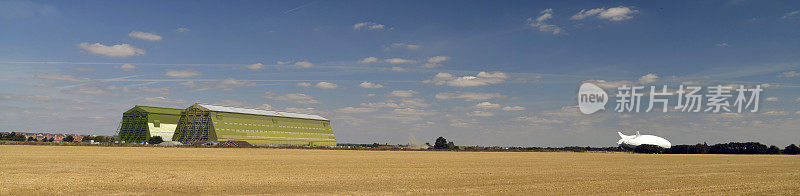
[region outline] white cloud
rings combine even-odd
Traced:
[[[657,74],[650,73],[641,77],[640,76],[639,83],[642,84],[647,84],[651,83],[656,82],[658,78],[659,78]]]
[[[174,77],[193,77],[202,75],[202,73],[197,71],[192,70],[187,68],[188,69],[178,70],[166,70],[168,71],[164,74],[167,76]]]
[[[317,88],[326,89],[334,89],[338,88],[338,85],[333,83],[325,82],[320,82],[315,85]]]
[[[576,20],[584,19],[592,16],[596,16],[601,19],[605,19],[611,21],[619,21],[631,19],[633,18],[633,14],[640,12],[632,7],[618,6],[620,7],[607,8],[609,9],[603,8],[596,8],[588,10],[582,10],[578,13],[572,16],[571,19]]]
[[[781,100],[777,97],[767,97],[765,100],[767,101],[774,102]]]
[[[136,88],[135,90],[131,91],[132,90],[127,90],[127,88],[123,88],[128,92],[138,92],[151,93],[155,93],[165,95],[169,94],[170,90],[170,88],[166,86],[158,88],[152,87],[144,86],[142,87]]]
[[[490,112],[475,110],[477,111],[473,111],[466,114],[468,116],[486,117],[494,116],[494,114]]]
[[[261,63],[254,63],[256,64],[245,65],[244,67],[248,69],[255,70],[265,69],[264,68],[266,67]]]
[[[364,95],[364,97],[374,97],[377,95],[373,93],[368,94]]]
[[[186,101],[178,99],[171,99],[164,97],[148,97],[143,99],[148,102],[158,103],[175,104],[184,104]]]
[[[391,96],[396,97],[411,97],[414,95],[419,93],[419,92],[412,90],[395,90],[390,93]]]
[[[373,107],[400,108],[422,108],[427,107],[430,105],[426,103],[424,99],[414,98],[409,98],[407,99],[401,99],[397,100],[391,99],[384,101],[386,102],[370,103],[362,103],[361,106],[368,107]]]
[[[182,27],[175,29],[175,31],[180,33],[187,32],[191,31],[191,30],[185,27]]]
[[[303,82],[295,84],[298,86],[307,87],[311,86],[313,84],[306,82]]]
[[[378,58],[374,57],[367,57],[363,59],[358,61],[360,63],[376,63],[380,60]]]
[[[502,72],[497,71],[495,72],[481,72],[474,76],[469,76],[457,77],[451,74],[447,73],[439,73],[430,80],[422,81],[425,83],[431,83],[437,85],[443,85],[461,87],[467,87],[482,86],[492,84],[496,84],[503,83],[508,78],[506,74]]]
[[[253,86],[256,84],[250,82],[238,80],[230,78],[223,80],[218,83],[217,82],[216,88],[230,89],[230,88],[246,86]]]
[[[124,71],[131,71],[137,69],[137,66],[131,64],[127,64],[127,63],[119,66],[115,66],[115,68],[122,69]]]
[[[146,54],[146,51],[127,44],[121,44],[110,46],[106,46],[99,43],[89,44],[84,42],[79,44],[78,47],[91,54],[97,54],[106,56],[111,57],[125,57],[136,56]]]
[[[164,37],[151,33],[137,31],[133,31],[129,33],[129,37],[145,40],[152,41],[159,41]]]
[[[488,102],[483,102],[479,103],[474,106],[475,108],[484,109],[497,109],[501,107],[499,104],[492,103]]]
[[[489,93],[467,92],[455,92],[453,93],[448,92],[444,93],[437,93],[435,96],[436,99],[444,100],[451,99],[462,99],[466,101],[476,101],[493,99],[500,98],[506,98],[507,96],[497,93]]]
[[[416,63],[416,61],[407,59],[397,58],[390,58],[383,61],[393,64],[397,64],[410,63]]]
[[[595,16],[599,18],[614,21],[618,21],[630,19],[634,16],[630,16],[639,11],[629,7],[619,6],[620,7],[608,8],[609,9],[602,8],[598,8],[587,10],[582,10],[578,13],[572,16],[571,19],[576,20],[584,19],[588,17]]]
[[[314,66],[313,63],[312,63],[308,61],[299,61],[301,62],[297,62],[293,65],[300,67],[305,68],[310,68]]]
[[[395,114],[408,115],[431,115],[434,113],[418,109],[408,108],[399,108],[394,110],[391,112]]]
[[[406,71],[408,70],[402,67],[392,67],[391,70],[394,71],[399,72]]]
[[[731,46],[726,43],[720,43],[715,46],[720,47],[729,47]]]
[[[286,61],[277,61],[276,64],[281,65],[285,65],[290,63],[292,62]]]
[[[384,46],[384,49],[388,51],[389,50],[400,48],[410,50],[415,50],[421,48],[421,47],[422,46],[413,44],[397,43],[393,43],[387,46]]]
[[[81,87],[77,87],[77,89],[66,89],[61,91],[62,93],[80,95],[93,95],[114,96],[119,96],[119,94],[109,92],[99,87],[95,86],[79,86]]]
[[[431,57],[427,59],[427,63],[424,64],[419,67],[428,68],[433,68],[441,66],[441,63],[450,60],[450,57],[448,56],[434,56],[436,57]]]
[[[370,83],[372,82],[368,82],[364,81],[366,82],[362,82],[359,86],[363,88],[374,89],[379,88],[383,88],[384,86],[380,84]]]
[[[287,110],[285,111],[299,113],[310,114],[321,113],[321,112],[316,110],[316,109],[311,107],[305,108],[300,108],[288,107],[284,109]]]
[[[764,115],[788,115],[788,112],[784,111],[770,110],[772,111],[767,111],[761,114]]]
[[[77,77],[70,75],[50,74],[38,74],[37,73],[36,78],[50,80],[66,81],[71,82],[88,82],[92,80],[88,78],[86,78]]]
[[[269,99],[281,101],[291,101],[296,103],[307,104],[319,104],[320,102],[313,97],[305,94],[299,93],[288,94],[280,95],[267,91],[263,97]]]
[[[346,108],[341,108],[336,110],[337,112],[344,113],[364,113],[377,111],[377,109],[376,108],[364,107],[359,108],[351,107],[344,107]]]
[[[353,28],[355,30],[360,30],[364,29],[369,30],[381,30],[386,28],[386,26],[382,24],[380,24],[373,22],[362,22],[354,25]]]
[[[543,14],[535,19],[531,18],[528,18],[527,21],[529,26],[537,28],[540,32],[551,32],[554,34],[558,34],[562,33],[562,28],[555,25],[548,24],[546,21],[552,18],[552,13],[553,13],[552,9],[546,9],[541,12],[539,12]]]
[[[605,8],[595,8],[593,9],[587,10],[583,9],[578,13],[572,16],[571,19],[576,20],[578,20],[586,18],[592,16],[594,16],[605,10]]]
[[[507,106],[502,108],[503,111],[521,111],[526,109],[525,107],[519,106]]]
[[[782,72],[782,73],[777,76],[779,77],[796,77],[800,76],[800,72],[793,71],[789,71],[787,72]]]
[[[795,10],[797,11],[794,11],[786,13],[780,18],[785,19],[787,18],[795,15],[800,14],[800,10]]]

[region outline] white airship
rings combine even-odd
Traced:
[[[623,134],[624,133],[618,132],[618,133],[621,138],[617,143],[621,145],[625,145],[634,147],[639,145],[646,144],[655,145],[659,146],[663,148],[671,148],[671,143],[667,140],[661,137],[656,136],[652,135],[642,135],[637,131],[635,135],[628,136]]]

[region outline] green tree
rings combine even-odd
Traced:
[[[53,142],[54,140],[54,138],[52,137],[50,138],[49,138],[48,142]]]
[[[61,140],[64,142],[73,142],[75,140],[73,136],[71,135],[69,135]]]
[[[32,137],[28,137],[27,141],[35,141],[33,142],[38,141],[36,138]]]
[[[153,136],[155,137],[151,137],[148,141],[148,143],[153,144],[158,144],[163,142],[163,140],[161,136]]]
[[[434,145],[434,149],[445,149],[449,146],[446,145],[448,144],[446,139],[440,136],[440,137],[437,138]]]
[[[792,144],[788,146],[783,150],[784,155],[785,154],[790,154],[794,155],[796,154],[800,154],[800,147],[799,147],[794,144]]]
[[[639,145],[634,148],[634,152],[638,153],[657,154],[661,153],[665,150],[661,147],[656,145],[645,144],[641,144],[643,145]]]
[[[780,148],[774,145],[771,145],[767,150],[767,154],[780,154],[781,151]]]

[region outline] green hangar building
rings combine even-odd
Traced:
[[[172,141],[173,134],[178,124],[181,115],[182,109],[164,108],[160,107],[142,106],[138,106],[138,105],[123,113],[123,115],[118,134],[120,141],[131,143],[146,142],[150,137],[161,136],[164,141]]]
[[[320,116],[314,115],[272,111],[203,104],[195,104],[181,112],[172,141],[177,141],[186,144],[191,144],[198,141],[246,141],[255,145],[297,145],[320,146],[333,146],[337,145],[329,120]]]

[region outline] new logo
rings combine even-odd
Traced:
[[[591,83],[583,83],[580,87],[578,95],[578,102],[579,110],[584,114],[591,114],[596,112],[600,110],[604,110],[609,98],[606,92],[601,88]]]

